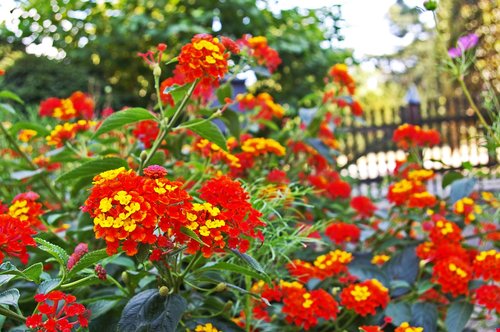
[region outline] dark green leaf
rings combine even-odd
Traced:
[[[13,100],[21,104],[24,104],[24,102],[19,96],[12,92],[7,90],[3,90],[1,91],[0,92],[0,99],[8,99]]]
[[[80,271],[95,264],[101,260],[107,257],[106,249],[102,249],[98,250],[86,253],[73,267],[69,272],[67,275],[67,278],[70,279],[73,277]]]
[[[16,111],[11,105],[3,103],[0,103],[0,110],[1,110],[6,113],[9,113],[13,115],[17,115],[17,113]]]
[[[425,332],[437,332],[437,326],[438,314],[437,307],[435,304],[423,302],[418,302],[413,304],[411,312],[412,312],[412,318],[410,322],[411,326],[419,327],[423,328]]]
[[[40,238],[34,238],[38,245],[37,247],[42,250],[48,253],[54,257],[62,267],[66,268],[67,262],[69,258],[69,256],[65,250],[57,245],[56,245],[45,240]]]
[[[462,198],[469,196],[472,192],[475,185],[477,181],[475,178],[464,178],[455,181],[451,184],[450,195],[450,203],[453,204]]]
[[[37,293],[42,294],[46,294],[55,289],[60,285],[61,279],[59,278],[54,278],[56,279],[51,279],[43,281],[39,286],[37,292]]]
[[[43,173],[43,169],[38,169],[36,170],[28,170],[18,171],[11,173],[11,178],[15,180],[21,180],[29,178],[39,174]]]
[[[454,171],[449,171],[443,176],[442,183],[442,187],[443,189],[457,180],[463,178],[463,176],[461,173]]]
[[[214,264],[208,265],[196,270],[196,272],[201,272],[214,270],[218,270],[234,272],[244,275],[249,276],[257,280],[263,280],[270,283],[270,278],[266,274],[257,272],[241,266],[225,262],[219,262]]]
[[[204,246],[208,246],[209,245],[204,242],[203,242],[195,232],[190,229],[186,227],[181,227],[181,232],[189,237],[193,239],[197,242]]]
[[[9,305],[17,307],[18,306],[18,302],[20,295],[19,290],[15,288],[13,288],[2,292],[0,292],[0,304],[5,305]]]
[[[104,121],[92,137],[96,137],[110,131],[124,126],[124,125],[133,123],[145,120],[153,120],[157,118],[154,115],[146,109],[142,108],[130,108],[125,110],[114,113],[104,120]]]
[[[419,260],[417,256],[416,257],[415,247],[407,247],[401,252],[392,257],[383,267],[382,269],[389,276],[390,280],[400,280],[405,281],[410,285],[414,283],[417,277],[418,272],[419,268]],[[396,296],[403,294],[405,290],[400,288],[390,293]]]
[[[186,84],[181,86],[177,85],[174,85],[164,90],[163,93],[170,93],[174,101],[174,105],[176,105],[172,108],[167,108],[165,111],[165,115],[169,118],[173,116],[176,110],[176,108],[188,91],[191,85],[190,84]]]
[[[30,266],[24,270],[22,272],[25,278],[29,280],[36,282],[34,283],[39,283],[40,281],[40,277],[43,271],[43,263],[39,262]]]
[[[236,249],[230,249],[231,253],[232,252],[240,258],[245,262],[251,267],[255,270],[261,273],[266,273],[260,263],[252,257],[247,254],[243,253]]]
[[[223,150],[227,151],[226,141],[224,137],[219,129],[216,125],[209,121],[204,121],[206,122],[201,122],[194,126],[188,128],[202,137],[219,146]]]
[[[448,309],[445,322],[448,331],[462,332],[470,317],[472,313],[474,308],[473,304],[467,302],[461,301],[454,301]]]
[[[433,288],[434,284],[429,280],[425,280],[421,282],[417,285],[417,294],[420,295],[424,293],[430,289]]]
[[[177,326],[186,308],[186,302],[183,297],[177,294],[172,294],[165,297],[161,296],[157,289],[150,289],[142,292],[136,295],[128,302],[123,311],[117,328],[121,332],[158,331],[176,331]]]
[[[227,102],[225,102],[225,98],[231,98],[232,96],[232,87],[230,82],[227,82],[219,87],[216,92],[216,95],[218,100],[221,105],[223,105]]]
[[[117,300],[98,300],[88,305],[88,309],[90,310],[91,314],[91,319],[95,319],[100,316],[107,313],[108,312],[115,307],[118,302]]]
[[[126,162],[122,159],[112,157],[114,158],[108,158],[97,160],[93,160],[85,163],[65,173],[58,177],[56,181],[61,182],[72,180],[84,177],[92,177],[102,172],[110,170],[128,166]]]
[[[44,137],[50,134],[50,131],[48,130],[43,126],[36,123],[30,122],[26,122],[22,121],[24,122],[18,122],[14,124],[13,125],[9,130],[12,135],[17,135],[18,132],[23,129],[29,129],[34,130],[38,133],[37,134],[36,136],[40,136]]]
[[[393,322],[395,325],[399,325],[404,322],[408,322],[411,320],[412,316],[411,312],[411,308],[409,304],[404,302],[391,302],[387,307],[385,310],[385,315],[392,318]]]
[[[240,136],[240,126],[239,117],[237,113],[229,109],[228,109],[223,112],[223,115],[221,119],[222,119],[228,128],[232,136],[239,138]]]

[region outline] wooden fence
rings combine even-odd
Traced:
[[[443,98],[441,100],[431,101],[425,104],[412,104],[396,109],[387,108],[365,112],[365,124],[357,123],[353,121],[346,123],[348,128],[344,138],[344,155],[339,156],[338,162],[342,170],[340,174],[358,179],[370,192],[377,191],[386,176],[390,174],[396,165],[396,160],[404,159],[405,153],[397,148],[392,139],[393,132],[400,125],[404,123],[418,124],[426,129],[436,129],[441,133],[442,143],[436,147],[424,149],[423,154],[424,168],[432,169],[439,173],[451,169],[461,169],[464,162],[476,169],[480,169],[494,178],[500,158],[500,149],[494,154],[489,154],[485,144],[484,131],[478,127],[478,119],[474,112],[468,105],[466,100],[459,98],[447,100]],[[436,192],[440,187],[440,183],[436,183]],[[500,189],[498,182],[493,189]],[[439,176],[436,181],[440,181]]]

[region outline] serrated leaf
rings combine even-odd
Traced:
[[[62,267],[66,268],[67,262],[69,258],[69,256],[65,250],[59,246],[43,239],[39,238],[34,238],[35,242],[37,242],[38,246],[37,247],[42,250],[48,253],[54,257]]]
[[[410,321],[412,317],[411,312],[411,308],[410,304],[403,302],[391,302],[387,307],[385,310],[385,315],[392,318],[394,324],[396,325],[400,325],[401,323]]]
[[[467,302],[461,301],[454,301],[448,309],[446,316],[445,324],[448,330],[448,331],[461,332],[464,328],[469,320],[474,308],[473,304]]]
[[[9,305],[17,307],[18,306],[18,302],[20,295],[19,290],[15,288],[13,288],[2,292],[0,292],[0,304],[5,305]]]
[[[21,104],[24,104],[24,101],[16,94],[10,91],[6,90],[2,90],[1,92],[0,90],[0,99],[8,99],[13,100]]]
[[[157,118],[146,109],[142,108],[130,108],[125,110],[114,113],[105,119],[101,125],[94,134],[93,137],[97,137],[112,130],[122,127],[125,125],[145,120],[153,120]]]
[[[75,168],[70,171],[63,174],[55,180],[61,182],[72,180],[84,177],[92,177],[102,172],[123,167],[128,168],[127,162],[122,159],[113,157],[97,160],[93,160],[85,163]]]
[[[182,233],[191,238],[197,242],[204,246],[208,246],[209,245],[204,242],[203,242],[195,232],[190,229],[186,227],[181,227],[180,229]]]
[[[260,263],[248,254],[242,253],[239,250],[235,249],[230,249],[231,253],[232,252],[240,258],[245,262],[251,267],[255,270],[261,273],[266,273]]]
[[[196,270],[196,272],[202,273],[201,272],[214,270],[225,271],[235,272],[244,275],[249,276],[257,280],[263,280],[270,284],[271,281],[269,276],[264,273],[260,273],[256,271],[237,265],[231,263],[223,262],[218,262],[218,263],[207,265]]]
[[[70,279],[75,276],[78,272],[90,266],[95,264],[103,259],[108,257],[108,254],[106,253],[106,249],[102,249],[98,250],[86,253],[73,267],[67,274],[67,278]]]
[[[123,332],[156,331],[176,331],[177,326],[186,308],[186,300],[181,296],[177,294],[172,294],[165,297],[161,296],[157,289],[151,289],[142,292],[136,295],[128,302],[123,311],[118,326],[118,331]]]
[[[442,187],[443,189],[447,187],[447,186],[451,184],[455,181],[460,179],[464,177],[463,176],[461,173],[454,171],[449,171],[443,176],[442,183]]]
[[[60,278],[56,278],[54,279],[49,279],[42,282],[39,286],[37,290],[37,293],[42,294],[46,294],[55,289],[58,287],[61,281],[61,279]]]
[[[462,198],[469,196],[472,192],[477,181],[475,178],[465,178],[454,181],[451,185],[450,192],[450,203],[453,204]]]
[[[36,283],[40,283],[40,278],[43,271],[43,263],[39,262],[30,266],[24,270],[22,272],[26,279],[33,281]]]
[[[12,135],[17,135],[18,132],[23,129],[27,129],[34,130],[37,132],[37,136],[45,137],[46,136],[50,134],[50,131],[48,130],[43,126],[36,123],[21,121],[23,122],[17,122],[14,124],[12,126],[9,130]]]
[[[202,137],[213,143],[214,143],[224,150],[227,151],[226,141],[220,130],[216,125],[209,121],[205,121],[193,126],[188,128]]]
[[[438,313],[436,305],[431,303],[421,302],[413,303],[411,311],[412,313],[412,318],[410,322],[410,326],[422,327],[425,332],[436,332],[437,330]]]

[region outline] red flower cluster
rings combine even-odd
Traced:
[[[495,310],[499,315],[500,311],[500,287],[496,285],[483,285],[475,290],[475,303],[485,306],[489,310]]]
[[[252,119],[259,120],[257,119],[272,120],[274,117],[279,119],[283,118],[285,111],[282,106],[274,102],[272,96],[264,92],[265,93],[260,93],[256,96],[250,93],[246,94],[241,94],[237,95],[236,100],[239,104],[239,109],[244,110],[251,110],[258,109],[258,113]]]
[[[500,253],[494,249],[489,250],[480,252],[475,258],[473,262],[473,267],[475,275],[484,279],[485,280],[491,279],[498,282],[500,281]]]
[[[222,176],[205,182],[199,191],[200,197],[206,202],[193,204],[191,209],[185,211],[185,219],[181,222],[173,218],[161,221],[160,226],[163,231],[171,229],[177,241],[181,243],[187,243],[187,253],[194,253],[200,249],[205,257],[209,257],[216,252],[223,252],[226,247],[246,252],[249,246],[249,238],[256,238],[263,240],[262,232],[258,229],[266,224],[260,220],[261,213],[253,208],[248,201],[249,197],[239,182],[233,180],[226,176]],[[206,245],[202,245],[183,233],[183,226],[196,233]]]
[[[269,46],[268,42],[266,37],[260,36],[253,37],[247,34],[242,37],[241,39],[237,40],[237,44],[239,44],[243,50],[245,50],[251,57],[255,58],[258,64],[266,66],[270,73],[273,73],[281,63],[282,61],[277,51]]]
[[[455,297],[462,295],[467,295],[469,291],[468,286],[469,281],[472,279],[472,268],[467,262],[456,256],[452,256],[447,258],[442,259],[437,262],[433,269],[433,273],[432,280],[441,285],[442,292],[447,293],[451,293]]]
[[[157,121],[151,120],[146,120],[138,122],[132,132],[135,137],[143,144],[145,149],[151,148],[152,144],[156,139],[159,133],[159,126]]]
[[[347,65],[343,64],[335,64],[330,68],[329,73],[329,74],[333,81],[340,84],[342,88],[341,89],[344,87],[346,88],[349,94],[353,95],[355,92],[355,82],[348,72],[348,68]]]
[[[433,129],[426,130],[417,125],[403,124],[396,129],[393,134],[393,140],[397,145],[400,149],[407,150],[413,147],[431,147],[440,144],[440,136],[439,132]]]
[[[282,302],[283,306],[281,310],[285,315],[285,319],[289,324],[293,324],[306,330],[318,325],[318,319],[331,320],[336,318],[338,311],[338,304],[331,294],[322,289],[308,291],[303,284],[296,282],[289,282],[281,281],[279,285],[272,287],[265,285],[262,281],[251,290],[260,292],[262,297],[274,302]],[[253,313],[257,319],[262,319],[269,322],[271,319],[264,303],[260,303],[254,306]]]
[[[287,184],[291,181],[288,177],[286,172],[278,169],[272,169],[268,174],[266,178],[268,182],[279,184]]]
[[[32,237],[36,232],[31,228],[29,223],[15,218],[7,214],[0,214],[0,263],[2,263],[5,256],[16,257],[24,264],[28,263],[29,256],[26,247],[29,246],[36,246],[36,244]]]
[[[341,295],[340,293],[341,304],[347,308],[353,310],[358,314],[365,317],[368,314],[375,315],[377,307],[385,308],[388,304],[390,300],[388,289],[382,285],[377,279],[371,279],[360,283],[352,284],[342,290]]]
[[[209,158],[213,164],[217,164],[221,161],[232,167],[237,168],[241,168],[240,160],[237,156],[220,148],[217,144],[211,142],[205,139],[196,139],[193,144],[194,151],[199,151],[203,157]],[[233,138],[229,138],[227,141],[227,146],[229,150],[233,142],[237,141]]]
[[[178,57],[177,71],[184,76],[184,83],[189,83],[201,78],[201,85],[211,85],[218,84],[219,79],[223,78],[228,71],[228,59],[230,55],[226,50],[226,48],[219,40],[219,39],[207,34],[198,34],[193,37],[190,43],[183,46]]]
[[[356,225],[342,222],[334,222],[328,226],[325,230],[325,234],[334,242],[338,245],[348,242],[355,242],[359,241],[361,231]]]
[[[45,230],[46,228],[42,222],[39,217],[44,213],[42,209],[42,204],[37,202],[40,196],[36,192],[28,191],[30,192],[21,193],[14,197],[11,204],[8,209],[8,214],[19,221],[27,223],[30,228],[41,230]]]
[[[338,249],[325,254],[318,256],[312,264],[298,259],[287,264],[287,268],[290,274],[295,277],[300,281],[304,283],[308,282],[312,278],[317,278],[321,280],[347,272],[347,265],[351,262],[353,258],[352,254]]]
[[[345,199],[349,198],[351,192],[351,188],[348,182],[342,180],[337,172],[330,169],[325,169],[313,175],[309,175],[307,178],[312,186],[321,191],[319,192],[326,194],[326,196],[332,199],[336,199],[340,198]]]
[[[74,328],[83,327],[88,327],[88,320],[90,316],[90,311],[85,308],[82,304],[76,303],[76,297],[70,294],[66,294],[60,291],[52,291],[47,294],[39,294],[35,295],[35,301],[39,303],[37,310],[39,313],[27,317],[26,321],[26,325],[28,328],[35,329],[40,332],[66,332],[70,331]]]
[[[400,326],[395,329],[394,332],[422,332],[425,330],[421,327],[413,327],[407,322],[403,322]]]
[[[58,147],[62,147],[66,141],[74,139],[79,132],[86,131],[95,126],[97,122],[85,120],[80,120],[75,123],[65,123],[61,125],[57,125],[46,138],[48,145],[55,145]]]
[[[127,254],[131,256],[137,254],[137,245],[141,243],[152,244],[157,242],[158,237],[155,233],[157,226],[172,223],[186,224],[185,212],[191,209],[191,198],[187,192],[182,189],[182,183],[168,180],[164,178],[152,178],[140,176],[131,170],[126,171],[124,167],[104,172],[94,177],[92,191],[82,208],[83,212],[88,212],[94,219],[94,231],[97,238],[102,238],[106,241],[108,255],[116,253],[121,241],[123,241],[123,248]],[[168,231],[163,226],[162,231]],[[156,243],[161,246],[160,242]]]
[[[475,220],[476,220],[476,215],[482,213],[482,209],[479,205],[475,204],[474,200],[468,196],[457,201],[454,206],[454,213],[461,215],[464,217],[464,223],[469,224]]]
[[[94,105],[92,98],[80,91],[78,91],[73,93],[68,99],[62,99],[51,97],[41,102],[39,112],[40,116],[48,116],[60,119],[66,121],[75,118],[91,119],[93,117]]]
[[[245,152],[252,154],[254,156],[265,155],[270,154],[274,154],[278,156],[284,156],[287,150],[280,143],[273,139],[269,138],[249,138],[242,143],[241,149]]]
[[[372,217],[377,208],[369,198],[365,196],[356,196],[351,199],[350,206],[355,210],[356,210],[358,216],[362,218],[367,218]]]

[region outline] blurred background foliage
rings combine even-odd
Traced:
[[[147,0],[89,1],[67,0],[18,0],[19,8],[22,12],[15,29],[5,26],[0,27],[0,55],[4,57],[3,67],[9,66],[4,82],[7,88],[14,89],[27,101],[36,102],[48,96],[67,97],[73,90],[80,89],[92,93],[100,105],[118,107],[125,105],[133,106],[150,102],[151,95],[153,90],[151,72],[136,54],[150,49],[160,42],[167,42],[170,56],[176,55],[180,49],[196,33],[208,33],[238,38],[247,33],[266,36],[271,47],[276,48],[284,62],[272,77],[262,80],[255,89],[267,89],[277,100],[294,104],[307,93],[322,86],[325,73],[332,64],[343,61],[351,55],[348,50],[332,49],[332,42],[342,37],[340,33],[341,10],[339,5],[315,10],[297,9],[273,11],[267,1],[245,0]],[[24,51],[30,44],[51,43],[57,49],[56,60],[24,55]]]

